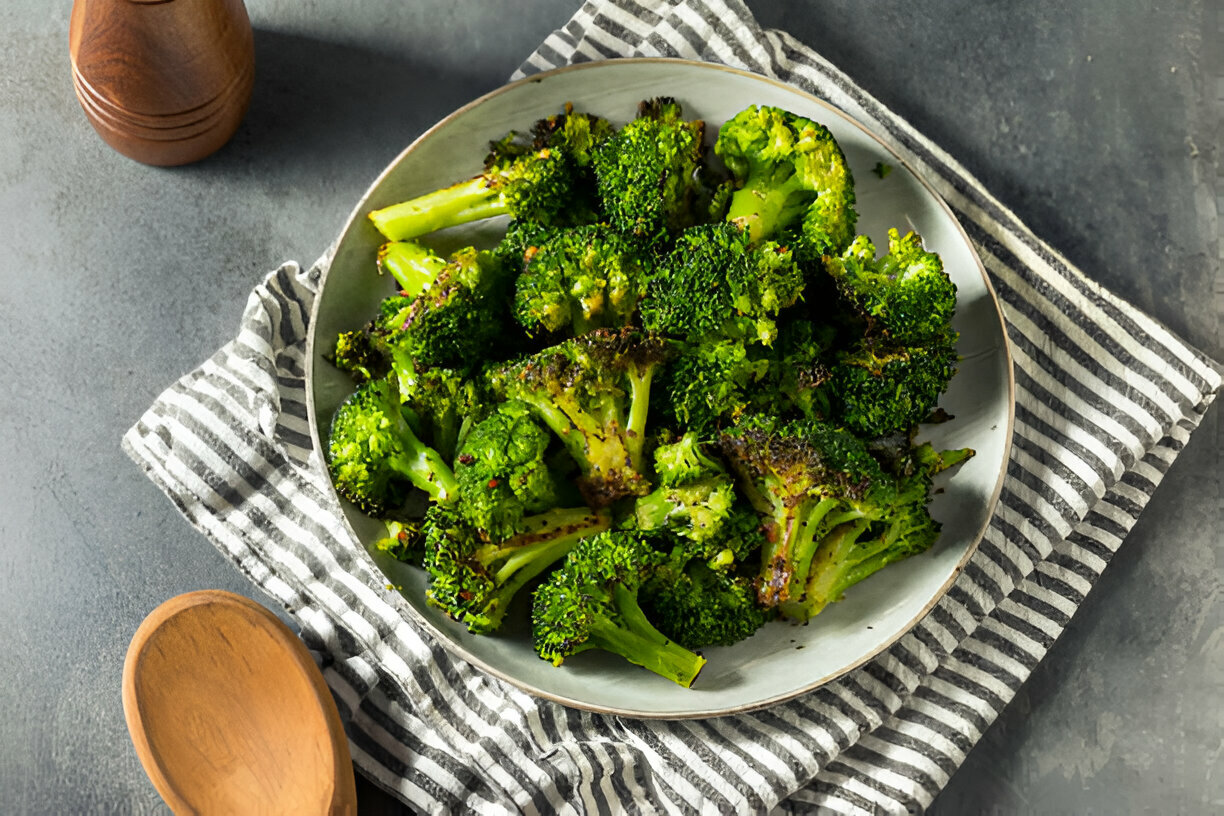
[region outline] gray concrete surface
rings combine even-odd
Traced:
[[[7,0],[0,8],[0,527],[0,810],[8,813],[131,813],[163,810],[128,742],[118,693],[125,645],[144,614],[173,594],[208,586],[253,594],[239,574],[190,528],[119,450],[118,438],[162,388],[231,337],[250,286],[284,258],[312,261],[339,230],[354,200],[401,147],[442,114],[503,81],[528,51],[577,7],[578,0],[441,1],[248,0],[257,35],[258,78],[251,111],[232,144],[202,164],[170,171],[140,166],[108,150],[87,125],[72,94],[67,53],[68,0]],[[978,3],[948,0],[749,1],[761,19],[813,44],[955,155],[1037,231],[1094,279],[1112,288],[1222,359],[1215,182],[1218,136],[1215,8],[1199,0]],[[1219,411],[1215,409],[1184,453],[1080,614],[929,811],[938,814],[1210,813],[1223,811],[1224,633],[1218,541],[1223,528]],[[363,813],[395,813],[394,802],[363,785]]]

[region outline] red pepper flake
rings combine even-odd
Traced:
[[[487,486],[491,489],[498,487],[499,481],[495,478],[488,480]]]

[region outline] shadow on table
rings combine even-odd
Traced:
[[[198,166],[212,172],[259,173],[270,178],[296,183],[304,178],[313,182],[306,190],[335,189],[338,195],[349,194],[344,206],[350,205],[378,172],[419,134],[460,105],[502,83],[506,77],[466,73],[406,56],[397,56],[275,31],[255,30],[256,75],[250,108],[231,142]]]

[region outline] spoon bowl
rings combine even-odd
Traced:
[[[355,783],[348,744],[335,704],[322,676],[303,644],[287,626],[262,606],[230,592],[206,590],[176,596],[155,609],[139,627],[127,651],[123,677],[123,702],[126,719],[139,759],[159,793],[175,813],[238,813],[333,814],[356,812]]]

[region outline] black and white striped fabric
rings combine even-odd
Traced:
[[[1150,319],[1089,281],[1034,235],[950,158],[807,47],[782,32],[762,30],[738,0],[598,0],[588,3],[524,63],[523,74],[571,62],[634,55],[678,56],[722,62],[780,78],[829,101],[867,124],[934,185],[971,235],[1001,298],[1014,352],[1017,393],[1015,442],[999,507],[978,552],[949,593],[915,629],[873,662],[801,699],[750,714],[704,721],[635,721],[580,712],[532,698],[457,660],[405,619],[400,600],[345,531],[310,444],[305,407],[304,360],[307,323],[323,261],[308,271],[287,263],[253,292],[237,339],[165,392],[124,438],[125,448],[189,519],[300,624],[303,638],[319,660],[345,720],[355,762],[369,777],[421,811],[499,813],[748,812],[906,813],[926,807],[1063,630],[1212,401],[1221,381],[1215,365]]]

